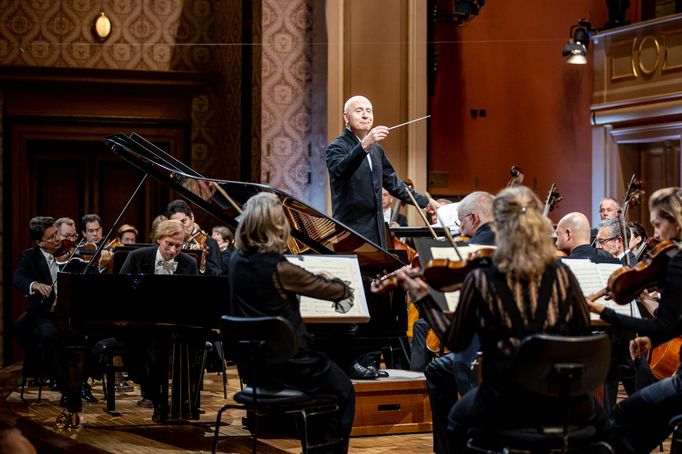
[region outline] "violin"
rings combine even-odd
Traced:
[[[678,247],[673,241],[667,240],[661,242],[654,246],[649,255],[642,261],[631,267],[626,267],[619,269],[612,273],[608,280],[607,287],[594,295],[591,298],[595,299],[603,295],[607,295],[619,304],[627,304],[640,295],[645,289],[659,285],[665,274],[669,259],[667,252]]]
[[[507,187],[513,187],[521,185],[524,179],[525,175],[520,167],[516,165],[512,165],[510,170],[510,174],[512,178],[507,182]]]
[[[470,253],[465,260],[459,261],[444,259],[434,259],[429,261],[425,266],[423,270],[415,269],[408,272],[409,277],[422,277],[430,286],[439,291],[448,292],[454,291],[460,288],[466,275],[474,269],[485,266],[489,266],[492,262],[493,248],[482,248]],[[371,291],[378,294],[386,292],[398,286],[398,280],[396,276],[396,272],[393,272],[371,282]]]
[[[184,249],[201,249],[206,242],[208,235],[208,233],[200,229],[198,229],[185,243]]]

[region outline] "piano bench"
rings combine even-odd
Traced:
[[[107,404],[105,411],[114,416],[118,416],[121,414],[116,411],[115,402],[116,387],[115,378],[115,372],[124,370],[124,367],[114,365],[114,358],[118,356],[124,356],[127,352],[127,345],[123,342],[115,338],[107,338],[97,342],[94,346],[93,350],[100,363],[104,366],[105,372],[102,383]]]

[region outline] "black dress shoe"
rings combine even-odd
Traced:
[[[94,397],[94,396],[91,391],[91,387],[86,382],[82,382],[81,387],[81,396],[83,400],[87,402],[94,403],[98,402],[98,399]]]
[[[152,417],[152,422],[157,423],[164,423],[167,421],[168,417],[168,408],[164,406],[160,405],[158,405],[154,407],[154,411]]]
[[[147,398],[142,398],[136,402],[137,406],[139,406],[145,408],[152,408],[155,406],[154,405],[153,401]]]

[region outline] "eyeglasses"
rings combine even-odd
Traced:
[[[79,234],[78,233],[74,233],[72,234],[60,234],[60,235],[63,239],[67,239],[75,242],[76,241],[78,240],[79,236]]]
[[[614,236],[614,237],[603,239],[596,238],[598,239],[596,240],[599,245],[603,246],[607,243],[616,239],[619,236]]]
[[[458,229],[459,228],[463,225],[462,224],[466,218],[473,215],[475,213],[472,213],[474,212],[470,213],[460,218],[462,219],[457,219],[457,221],[455,221],[455,225]]]
[[[45,242],[49,242],[54,241],[60,239],[59,234],[57,233],[55,233],[46,238],[43,238],[41,241]]]

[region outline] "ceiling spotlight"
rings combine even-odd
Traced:
[[[587,64],[587,51],[591,37],[591,35],[595,30],[593,29],[589,20],[584,19],[580,19],[577,25],[572,26],[569,33],[570,38],[568,43],[563,50],[562,55],[567,58],[567,63],[572,64]]]

